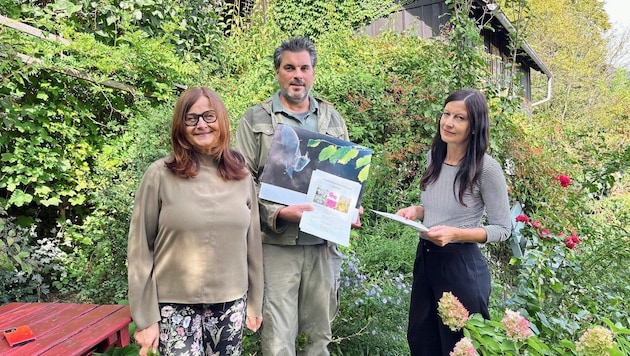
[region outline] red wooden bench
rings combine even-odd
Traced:
[[[68,355],[90,355],[94,352],[104,352],[113,346],[124,347],[130,343],[128,326],[131,321],[130,312],[128,306],[120,305],[108,305],[57,303],[11,303],[0,306],[0,331],[22,325],[28,325],[36,335],[36,340],[23,345],[10,347],[5,339],[0,340],[0,355],[6,356],[41,355],[53,356]]]

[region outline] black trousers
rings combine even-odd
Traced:
[[[476,243],[453,243],[440,247],[426,240],[421,239],[418,245],[414,267],[411,299],[408,326],[407,338],[412,356],[436,356],[443,355],[448,356],[454,346],[463,336],[462,331],[454,332],[442,323],[437,311],[438,302],[444,292],[450,292],[457,297],[470,313],[480,313],[484,318],[489,319],[488,305],[491,288],[490,275],[487,263]]]

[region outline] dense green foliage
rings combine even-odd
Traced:
[[[356,34],[354,30],[393,10],[389,1],[268,1],[267,12],[258,11],[243,19],[230,5],[214,6],[208,1],[141,0],[117,2],[58,1],[45,5],[39,2],[0,0],[0,13],[70,40],[68,45],[40,39],[0,26],[0,52],[8,56],[0,62],[0,167],[0,302],[19,300],[66,300],[111,303],[126,298],[126,238],[134,191],[148,163],[170,152],[168,129],[178,85],[207,85],[221,94],[232,116],[233,127],[245,109],[276,91],[271,55],[274,47],[290,35],[308,35],[315,39],[319,53],[315,94],[334,103],[348,123],[352,140],[375,149],[363,206],[388,212],[419,201],[419,177],[445,96],[454,89],[469,86],[483,90],[487,94],[492,116],[491,154],[505,166],[512,200],[521,202],[531,222],[521,230],[528,241],[524,258],[513,258],[509,243],[484,247],[494,275],[492,314],[500,319],[505,309],[519,310],[531,322],[537,341],[551,347],[555,354],[577,354],[574,343],[587,327],[609,320],[620,350],[630,352],[626,331],[630,325],[629,278],[624,268],[629,259],[630,183],[627,177],[630,155],[628,147],[630,84],[627,72],[606,68],[596,28],[582,32],[581,27],[605,25],[593,1],[567,7],[584,17],[562,30],[548,19],[565,18],[565,8],[511,0],[512,17],[539,23],[527,28],[528,40],[551,66],[556,79],[553,100],[528,116],[522,110],[518,90],[507,91],[490,76],[478,26],[458,11],[442,37],[430,40],[389,32],[373,37]],[[342,355],[407,355],[405,336],[410,280],[417,238],[413,231],[365,213],[362,230],[354,231],[343,269],[341,311],[334,324],[332,353]],[[249,332],[245,342],[248,353],[258,353],[258,335]],[[589,66],[570,61],[572,48],[581,48]],[[475,331],[488,338],[497,337],[496,330],[481,324]],[[581,240],[572,250],[563,240],[572,234]],[[18,54],[40,58],[42,64],[27,64]],[[570,175],[571,184],[563,187],[555,177]],[[568,31],[585,37],[562,42]],[[590,84],[577,85],[576,70]],[[466,1],[449,1],[464,6]],[[589,44],[590,51],[577,45]]]

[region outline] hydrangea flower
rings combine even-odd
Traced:
[[[455,345],[453,349],[449,354],[449,356],[477,356],[478,354],[475,349],[470,339],[465,337],[458,341]]]
[[[608,350],[613,347],[613,334],[611,330],[600,326],[594,326],[596,327],[589,328],[579,339],[576,343],[576,350],[588,356],[598,356],[609,355]]]
[[[457,297],[456,297],[450,292],[444,292],[438,303],[438,312],[444,324],[449,327],[450,330],[455,331],[460,330],[466,323],[469,317],[469,313]]]
[[[505,328],[507,337],[513,341],[521,341],[526,339],[532,336],[533,334],[527,319],[520,315],[519,311],[514,311],[507,309],[502,320],[502,323]]]

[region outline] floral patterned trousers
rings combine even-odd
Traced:
[[[160,333],[159,351],[162,356],[178,355],[185,356],[242,355],[242,337],[246,311],[246,301],[244,297],[234,301],[215,304],[159,304],[161,319],[159,323]]]

